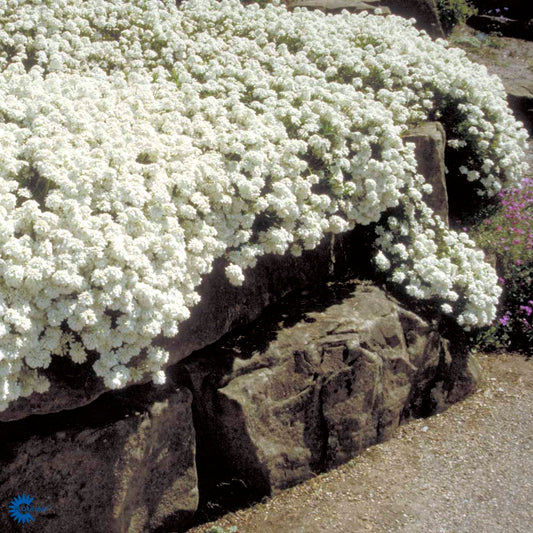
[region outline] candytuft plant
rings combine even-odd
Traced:
[[[66,357],[76,363],[88,362],[109,388],[119,388],[150,375],[161,384],[169,354],[152,342],[159,336],[173,337],[199,299],[196,289],[217,258],[226,258],[228,280],[239,286],[260,255],[295,253],[316,247],[327,232],[340,233],[359,225],[378,223],[375,263],[397,287],[413,297],[429,300],[467,329],[492,322],[501,290],[494,271],[466,233],[450,230],[423,202],[432,189],[417,172],[413,146],[401,140],[409,125],[444,116],[461,171],[450,177],[482,195],[495,195],[505,183],[519,183],[526,133],[509,112],[502,83],[442,40],[433,41],[402,18],[344,14],[332,17],[299,8],[290,13],[281,5],[244,6],[235,0],[191,0],[178,6],[171,0],[30,0],[0,1],[0,327],[0,410],[19,397],[46,390],[49,384],[40,371],[48,367],[52,357]]]

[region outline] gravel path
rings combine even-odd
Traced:
[[[414,421],[400,428],[392,440],[370,448],[349,463],[281,493],[264,503],[228,515],[216,522],[191,529],[188,533],[205,533],[213,524],[226,527],[237,526],[239,533],[407,532],[412,533],[528,533],[533,531],[533,507],[531,502],[533,488],[533,360],[527,361],[519,355],[482,356],[480,360],[486,379],[479,391],[463,402],[434,417]]]

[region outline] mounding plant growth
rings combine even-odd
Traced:
[[[442,40],[433,41],[402,18],[345,13],[335,16],[299,9],[289,12],[282,5],[244,6],[235,0],[191,0],[178,6],[171,0],[86,1],[78,0],[0,0],[0,410],[19,397],[45,391],[49,385],[40,370],[48,367],[53,356],[93,362],[93,370],[111,388],[121,388],[148,375],[161,384],[169,354],[152,342],[159,335],[174,337],[198,300],[197,287],[219,257],[227,258],[226,274],[233,284],[242,284],[246,271],[264,254],[298,253],[316,247],[327,232],[338,233],[377,222],[375,263],[401,291],[432,302],[466,329],[492,322],[500,293],[495,272],[466,233],[452,231],[423,202],[431,188],[417,172],[413,146],[401,140],[409,125],[446,116],[447,134],[462,171],[448,179],[464,181],[464,186],[490,196],[520,180],[526,133],[508,111],[502,83]]]

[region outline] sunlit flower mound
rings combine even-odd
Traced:
[[[467,328],[492,321],[499,294],[496,275],[467,236],[449,230],[422,200],[432,189],[417,172],[413,146],[401,140],[408,126],[454,111],[449,141],[464,164],[457,178],[477,186],[481,194],[494,194],[506,183],[519,183],[525,132],[510,114],[501,82],[441,40],[434,42],[403,19],[364,14],[327,16],[317,11],[296,10],[290,13],[281,5],[243,7],[237,0],[192,0],[177,6],[169,0],[0,0],[0,410],[18,397],[45,391],[49,385],[39,371],[49,366],[52,356],[70,357],[74,362],[94,361],[93,370],[112,389],[150,376],[161,384],[169,354],[151,343],[159,335],[173,337],[199,299],[196,289],[217,258],[227,258],[227,278],[238,286],[260,255],[301,252],[316,247],[327,232],[339,233],[378,221],[376,266],[390,275],[390,281],[413,297],[428,299]]]

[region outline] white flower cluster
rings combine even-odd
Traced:
[[[437,298],[444,313],[453,313],[465,328],[491,321],[498,295],[494,273],[470,240],[447,229],[422,201],[423,178],[417,174],[412,146],[401,141],[408,125],[455,110],[452,145],[465,154],[464,173],[492,194],[504,180],[518,181],[525,133],[507,110],[502,84],[442,41],[434,42],[402,18],[344,14],[333,17],[300,9],[289,14],[282,5],[243,6],[236,0],[192,0],[177,6],[172,0],[0,0],[0,410],[19,397],[46,390],[47,381],[38,371],[49,366],[52,355],[68,357],[78,364],[88,360],[108,387],[120,388],[150,373],[157,384],[163,382],[168,353],[151,343],[158,335],[173,336],[199,299],[196,289],[218,256],[228,259],[226,273],[231,283],[242,284],[245,271],[263,254],[299,253],[317,246],[327,232],[338,233],[379,220],[389,207],[403,212],[401,219],[388,218],[379,228],[377,264],[416,298]]]

